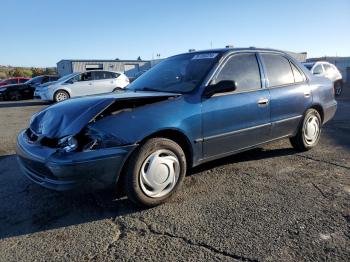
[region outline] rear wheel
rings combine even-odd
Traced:
[[[59,90],[55,92],[54,98],[55,102],[59,102],[69,99],[70,97],[68,93],[69,92],[67,92],[63,90]]]
[[[300,151],[305,151],[309,150],[315,146],[316,146],[319,140],[321,131],[321,119],[320,115],[317,110],[313,109],[308,109],[310,110],[307,110],[302,124],[299,128],[297,135],[295,137],[289,138],[291,143],[294,148]]]
[[[334,84],[334,91],[336,96],[340,96],[342,92],[342,86],[343,86],[341,81],[336,81]]]
[[[124,187],[127,195],[134,203],[145,206],[155,206],[164,202],[170,198],[180,186],[186,173],[186,158],[182,149],[178,144],[171,140],[163,138],[152,138],[142,145],[132,154],[128,164],[124,178]]]

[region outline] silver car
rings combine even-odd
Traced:
[[[51,82],[37,87],[34,93],[34,98],[51,101],[59,102],[68,99],[72,97],[78,97],[82,96],[99,94],[112,92],[118,89],[122,89],[128,85],[129,81],[128,77],[124,74],[120,72],[116,72],[99,70],[92,70],[87,72],[79,73],[73,73],[62,77],[55,82]]]
[[[341,74],[335,65],[325,61],[319,61],[317,62],[310,62],[304,63],[304,66],[310,70],[312,74],[320,76],[325,77],[332,81],[334,85],[334,89],[335,95],[339,96],[341,94],[343,85],[342,75]]]

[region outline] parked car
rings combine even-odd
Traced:
[[[343,86],[343,81],[341,73],[339,71],[336,66],[328,62],[323,61],[319,61],[317,62],[308,62],[304,63],[304,66],[310,70],[314,75],[322,76],[327,78],[333,82],[335,95],[337,96],[341,95]]]
[[[43,83],[49,82],[50,81],[54,81],[58,79],[58,76],[44,75],[42,76],[38,76],[31,79],[21,84],[16,84],[8,85],[0,87],[0,100],[11,100],[32,99],[33,97],[34,91],[37,86]]]
[[[148,70],[142,70],[136,73],[132,76],[129,76],[130,84],[132,82],[146,72]]]
[[[129,84],[129,80],[127,76],[122,73],[118,72],[105,71],[99,70],[92,70],[87,72],[79,73],[74,73],[64,76],[54,83],[41,86],[37,88],[35,92],[34,97],[39,99],[60,102],[69,98],[90,95],[105,93],[111,92],[125,87]]]
[[[68,190],[84,184],[96,187],[103,185],[115,186],[119,180],[129,199],[141,205],[152,206],[164,203],[179,187],[188,169],[206,162],[253,148],[278,139],[289,138],[291,143],[297,150],[306,151],[316,146],[319,140],[322,125],[331,119],[336,111],[337,103],[334,99],[332,82],[325,78],[315,77],[297,61],[284,52],[274,50],[249,48],[245,49],[233,49],[227,48],[181,54],[166,59],[145,73],[128,86],[124,91],[102,95],[74,99],[55,104],[39,112],[32,117],[29,128],[19,134],[17,142],[17,153],[20,167],[28,178],[42,186],[57,190]]]
[[[14,77],[10,78],[0,81],[0,86],[3,86],[13,84],[20,84],[25,82],[29,80],[30,80],[30,78],[24,77]]]

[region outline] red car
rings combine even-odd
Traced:
[[[25,82],[29,80],[31,78],[23,77],[14,77],[12,78],[11,78],[0,81],[0,86],[8,85],[13,84],[20,84]]]

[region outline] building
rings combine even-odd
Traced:
[[[99,60],[63,59],[57,63],[57,73],[61,76],[76,72],[84,72],[90,70],[107,70],[111,71],[124,72],[128,77],[132,78],[140,74],[139,73],[147,70],[163,60],[164,59],[146,60]],[[306,61],[306,52],[302,53],[286,52],[298,60],[302,62]]]
[[[64,59],[57,63],[57,71],[60,76],[63,76],[71,73],[78,72],[82,72],[90,70],[105,70],[123,72],[129,77],[133,77],[144,70],[148,70],[151,66],[151,61],[145,60],[68,60]]]
[[[343,81],[347,83],[350,83],[350,57],[331,57],[325,56],[327,57],[311,58],[307,59],[307,62],[309,62],[326,61],[333,64],[338,68],[341,73],[343,77]]]
[[[295,53],[296,52],[284,51],[288,54],[300,62],[305,62],[307,58],[307,52]]]

